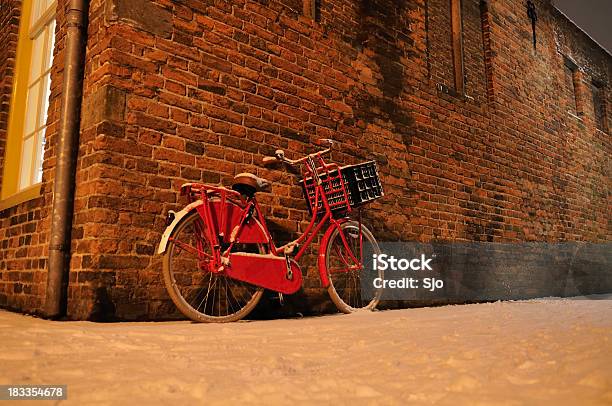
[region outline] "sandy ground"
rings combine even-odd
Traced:
[[[186,322],[96,324],[88,322],[52,322],[0,310],[0,384],[68,384],[69,404],[302,404],[441,404],[445,405],[612,404],[612,300],[566,300],[554,299],[415,309],[298,319],[244,322],[221,325],[194,324]]]

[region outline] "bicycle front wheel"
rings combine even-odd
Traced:
[[[250,313],[260,300],[264,289],[228,277],[222,273],[211,272],[208,265],[213,253],[212,245],[207,237],[206,224],[195,209],[183,218],[172,234],[163,261],[163,272],[165,284],[168,292],[175,305],[188,318],[197,322],[231,322],[241,319]],[[246,247],[257,252],[263,250],[262,246],[257,245],[253,247]]]
[[[326,269],[330,284],[328,288],[328,294],[336,306],[341,312],[350,313],[360,310],[372,310],[376,308],[383,290],[374,290],[371,298],[363,298],[361,287],[361,281],[366,263],[363,257],[367,251],[372,254],[380,254],[380,250],[374,236],[366,226],[356,221],[351,220],[342,223],[340,227],[346,240],[345,244],[338,228],[334,230],[328,242],[325,253]],[[350,258],[349,249],[359,262],[359,266]]]

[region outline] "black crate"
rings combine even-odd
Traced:
[[[377,165],[375,161],[369,161],[364,163],[342,167],[341,172],[346,186],[348,190],[349,202],[352,207],[357,207],[376,199],[384,196],[382,185],[379,178]]]
[[[340,213],[348,210],[348,204],[352,207],[358,207],[383,196],[384,194],[378,173],[377,165],[375,161],[369,161],[364,163],[353,165],[348,165],[340,168],[340,172],[346,191],[346,196],[342,189],[337,170],[329,172],[329,176],[325,173],[319,175],[327,198],[331,208],[334,213]],[[306,178],[301,183],[305,197],[307,201],[309,210],[312,213],[315,196],[315,181],[311,178]],[[322,216],[322,201],[318,202],[318,213]]]

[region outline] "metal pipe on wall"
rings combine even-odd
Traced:
[[[69,0],[66,9],[66,27],[63,86],[58,138],[51,221],[47,286],[43,313],[48,317],[57,318],[65,315],[67,308],[67,294],[70,259],[71,236],[74,205],[76,167],[79,146],[80,118],[83,86],[83,75],[87,34],[87,21],[89,0]]]

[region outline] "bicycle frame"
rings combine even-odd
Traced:
[[[352,265],[346,263],[347,270],[361,268],[361,262],[352,251],[341,227],[346,218],[335,219],[330,203],[327,198],[321,179],[321,175],[330,176],[331,172],[340,170],[339,166],[333,163],[327,164],[321,156],[325,151],[309,155],[305,161],[303,177],[312,177],[316,183],[314,203],[310,222],[302,234],[296,240],[277,248],[255,196],[246,198],[236,191],[220,186],[197,184],[197,190],[193,190],[194,185],[188,184],[183,186],[187,188],[181,191],[193,202],[196,195],[202,200],[202,204],[196,207],[205,224],[214,224],[211,203],[211,196],[220,199],[220,218],[217,218],[218,230],[214,230],[210,227],[206,227],[206,237],[212,245],[212,258],[208,261],[209,271],[214,272],[221,272],[227,264],[230,253],[236,244],[251,242],[261,243],[267,245],[269,252],[276,257],[285,257],[292,256],[295,261],[299,261],[323,226],[330,223],[323,241],[327,241],[328,237],[334,229],[338,229],[342,241]],[[226,202],[239,199],[244,206],[240,210],[240,214],[237,226],[233,228],[227,241],[225,232],[228,228],[228,215],[225,211]],[[322,253],[320,248],[319,259],[319,267],[322,284],[326,287],[329,283],[327,275],[321,267],[321,257]],[[362,258],[362,237],[360,228],[359,237],[359,258]],[[260,227],[261,231],[252,231],[260,229],[248,226],[252,220],[257,222]],[[346,188],[340,176],[340,184],[346,197]],[[352,208],[346,200],[346,210],[347,214],[351,212]],[[319,201],[324,212],[319,219]],[[203,255],[208,256],[199,246],[199,258]],[[293,256],[293,249],[299,245],[299,251]],[[227,246],[222,249],[222,236]]]

